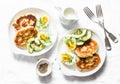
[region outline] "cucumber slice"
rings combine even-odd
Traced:
[[[34,42],[35,39],[34,38],[30,38],[27,42],[28,44],[32,44],[30,43]]]
[[[37,44],[34,43],[30,44],[30,45],[33,50],[35,50],[36,46],[36,45]]]
[[[84,44],[84,42],[82,41],[77,41],[76,44],[78,46],[80,46]]]
[[[86,35],[81,38],[82,41],[87,41],[88,40],[92,37],[92,33],[89,29],[86,34]]]
[[[38,46],[39,45],[41,44],[39,40],[39,38],[35,38],[35,42]]]
[[[36,43],[31,43],[33,44],[30,44],[31,48],[35,51],[37,52],[40,51],[46,47],[42,44],[38,45],[34,44]]]
[[[79,38],[85,36],[87,32],[87,29],[77,29],[75,35],[74,36],[75,38]]]
[[[88,29],[82,29],[82,33],[78,36],[83,37],[85,34],[86,36],[87,30]]]
[[[28,52],[32,54],[33,53],[33,49],[32,48],[28,48]]]
[[[82,29],[77,29],[75,33],[75,34],[80,35],[82,33]]]
[[[27,47],[28,52],[32,54],[33,53],[33,49],[31,47],[29,43],[28,42]]]
[[[42,43],[40,46],[36,46],[34,50],[34,51],[38,52],[44,49],[45,47]]]
[[[27,42],[27,47],[26,45],[28,52],[32,54],[33,52],[37,52],[45,48],[45,46],[40,42],[38,38],[34,39],[36,38],[30,38]]]

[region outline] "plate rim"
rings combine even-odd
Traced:
[[[54,46],[57,40],[58,36],[58,33],[56,28],[55,31],[55,42],[54,40],[53,45],[52,43],[50,47],[49,45],[49,48],[45,51],[41,51],[44,52],[39,54],[39,52],[36,52],[32,54],[28,53],[23,53],[15,52],[13,48],[12,42],[11,39],[12,41],[11,37],[10,32],[11,34],[10,30],[11,31],[10,27],[11,29],[11,25],[15,17],[20,13],[26,10],[28,10],[33,9],[34,11],[34,9],[43,11],[44,12],[48,15],[49,15],[50,18],[52,18],[51,14],[46,11],[48,10],[45,10],[41,8],[42,9],[35,7],[27,7],[29,8],[24,8],[16,12],[12,17],[12,19],[11,17],[9,22],[8,29],[8,34],[9,40],[8,40],[10,44],[11,50],[11,51],[13,54],[22,55],[30,57],[39,56],[46,53],[51,50]],[[16,45],[16,47],[17,47],[17,46]]]
[[[69,76],[83,77],[86,77],[92,75],[96,73],[101,69],[104,64],[106,60],[107,55],[106,50],[104,45],[104,55],[105,53],[104,57],[105,55],[103,62],[101,62],[101,64],[97,70],[89,74],[85,75],[81,74],[83,75],[75,74],[71,74],[65,73],[62,69],[62,65],[60,64],[62,64],[60,60],[60,58],[58,55],[58,62],[59,66],[61,69],[61,71],[64,75]],[[72,31],[73,31],[80,28],[83,29],[83,28],[86,29],[90,30],[98,36],[99,36],[99,38],[102,42],[103,45],[104,43],[102,39],[99,34],[101,34],[97,32],[96,34],[95,30],[89,29],[90,28],[80,27],[76,27],[78,28],[71,29],[64,34],[60,39],[58,43],[57,50],[57,54],[59,55],[59,47],[61,46],[59,46],[61,42],[63,37],[68,34]]]

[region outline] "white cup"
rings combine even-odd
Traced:
[[[72,8],[70,7],[67,8],[64,8],[61,12],[60,16],[60,20],[62,24],[67,26],[74,25],[76,22],[77,24],[78,18],[76,11]]]

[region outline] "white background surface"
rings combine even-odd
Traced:
[[[11,53],[10,48],[8,33],[8,26],[11,19],[16,13],[22,9],[31,7],[35,7],[40,8],[46,10],[53,15],[54,20],[56,20],[55,27],[58,31],[58,42],[63,33],[67,30],[62,27],[59,21],[58,14],[59,14],[54,7],[55,6],[66,7],[71,6],[75,8],[78,11],[80,20],[79,23],[79,27],[82,27],[93,28],[101,33],[101,37],[103,37],[104,36],[103,31],[100,27],[90,21],[86,16],[83,11],[83,7],[88,6],[93,10],[95,10],[95,5],[99,3],[102,4],[103,11],[104,13],[105,25],[107,29],[116,35],[119,39],[120,41],[120,36],[117,34],[120,34],[119,28],[120,26],[119,24],[120,20],[120,1],[118,0],[0,0],[0,11],[1,9],[0,16],[0,84],[55,84],[59,83],[66,84],[74,84],[94,84],[92,83],[99,84],[120,84],[120,73],[119,75],[120,69],[120,42],[116,44],[114,44],[111,40],[112,46],[112,51],[107,52],[107,58],[105,63],[101,70],[99,71],[95,74],[91,76],[82,78],[80,77],[72,77],[64,76],[59,69],[59,65],[58,64],[56,60],[55,62],[56,57],[58,56],[56,50],[57,42],[55,45],[52,49],[52,50],[45,54],[41,56],[37,57],[32,57],[16,56]],[[50,59],[53,63],[54,62],[52,74],[47,77],[43,77],[43,78],[40,77],[36,74],[35,65],[38,59],[42,58],[40,57],[45,57]]]

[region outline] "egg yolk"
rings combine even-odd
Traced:
[[[68,50],[69,49],[71,49],[69,50],[74,49],[74,45],[75,45],[73,41],[71,40],[70,39],[67,43]]]
[[[41,16],[41,22],[43,25],[47,23],[48,21],[48,17],[47,16],[43,16],[42,18]]]
[[[64,52],[61,56],[63,62],[69,62],[70,56],[69,54],[65,53]]]
[[[46,34],[41,34],[40,37],[42,40],[46,41],[47,37]]]

